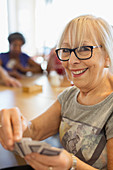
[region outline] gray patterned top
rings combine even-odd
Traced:
[[[80,104],[77,101],[77,96],[80,90],[75,87],[69,87],[58,96],[58,99],[61,105],[61,114],[62,118],[60,126],[60,139],[64,148],[71,153],[72,153],[85,162],[93,167],[101,169],[107,170],[107,157],[106,144],[107,140],[113,137],[113,94],[112,92],[109,96],[99,103],[94,105],[90,105],[88,106]]]

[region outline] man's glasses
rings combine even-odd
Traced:
[[[58,59],[62,61],[68,61],[70,57],[72,52],[74,52],[75,56],[80,60],[86,60],[91,58],[93,53],[93,49],[96,48],[103,47],[100,45],[98,46],[83,46],[72,49],[66,48],[60,48],[55,50],[57,55]]]

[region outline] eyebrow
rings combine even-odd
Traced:
[[[69,43],[62,43],[61,46],[66,46],[70,47]]]
[[[89,45],[89,41],[86,41],[86,40],[82,42],[82,46],[86,46]],[[65,42],[60,45],[63,46],[71,47],[68,42]]]
[[[89,45],[89,42],[87,41],[83,41],[82,46],[87,45]]]

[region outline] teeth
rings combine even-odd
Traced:
[[[73,73],[77,75],[83,73],[86,69],[78,71],[73,71]]]

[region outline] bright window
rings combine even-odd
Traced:
[[[0,52],[6,52],[8,49],[8,43],[7,39],[8,35],[8,24],[7,9],[7,0],[0,0]]]
[[[67,23],[69,21],[75,17],[80,15],[89,14],[90,14],[101,17],[105,19],[112,25],[113,25],[113,14],[112,0],[102,1],[104,0],[97,0],[93,1],[89,0],[8,0],[9,14],[9,32],[19,31],[23,33],[26,39],[26,43],[23,49],[26,52],[30,55],[35,55],[38,53],[43,51],[43,49],[48,49],[44,47],[48,47],[51,48],[55,46],[64,27]],[[0,5],[1,7],[2,13],[4,13],[3,9],[3,5]],[[6,39],[7,29],[5,34],[4,39]],[[4,4],[6,0],[0,0],[0,2],[2,1]]]

